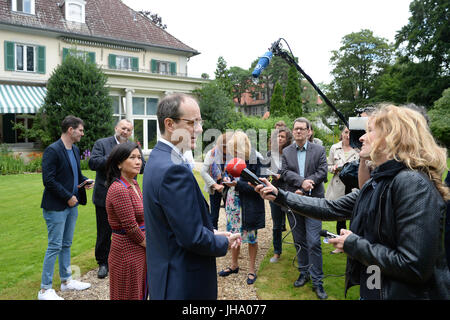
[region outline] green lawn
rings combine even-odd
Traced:
[[[42,197],[43,187],[41,174],[21,174],[0,176],[0,216],[0,229],[2,233],[0,240],[0,299],[36,299],[40,284],[43,260],[47,246],[47,230],[40,206]],[[72,249],[72,264],[80,267],[82,274],[96,267],[93,249],[95,245],[96,227],[95,210],[91,200],[93,191],[89,189],[88,194],[88,205],[79,207],[79,215],[75,231]],[[54,289],[59,285],[58,267],[56,263]],[[95,172],[87,171],[83,174],[95,179]]]
[[[283,252],[279,261],[275,264],[268,262],[273,255],[273,247],[271,247],[261,264],[258,273],[258,279],[255,283],[258,295],[261,299],[268,300],[307,300],[318,299],[312,289],[311,281],[301,288],[296,288],[292,285],[299,275],[297,268],[296,250],[292,242],[294,242],[290,233],[283,242]],[[330,300],[346,300],[359,299],[359,286],[350,288],[345,298],[344,294],[344,289],[346,258],[346,254],[329,254],[335,248],[329,244],[322,243],[323,263],[324,280],[323,281],[324,288],[328,295]],[[324,222],[322,228],[330,231],[336,233],[336,222]],[[288,233],[283,232],[283,237]]]
[[[0,300],[15,299],[35,299],[40,286],[43,259],[47,245],[47,231],[40,206],[43,189],[41,174],[0,175],[0,228],[1,232],[0,243]],[[293,245],[284,243],[282,259],[276,264],[272,264],[268,261],[273,254],[272,247],[261,264],[256,285],[260,299],[316,299],[316,295],[312,292],[310,283],[303,288],[293,288],[293,282],[298,278],[298,272],[293,262],[296,253]],[[92,190],[88,190],[88,205],[79,207],[79,214],[72,247],[72,265],[78,266],[83,274],[97,266],[94,256],[96,233],[95,209],[92,203]],[[336,277],[332,275],[342,275],[345,271],[346,258],[344,254],[334,255],[329,254],[333,247],[327,244],[323,244],[323,253],[324,287],[331,299],[344,299],[344,277]],[[348,292],[347,299],[357,299],[359,295],[359,287],[354,287]],[[335,222],[325,222],[323,228],[335,232]],[[55,268],[54,288],[59,288],[58,263]],[[83,174],[90,178],[95,178],[95,172],[86,170]],[[196,177],[203,191],[203,181],[197,172]],[[142,187],[142,174],[138,180]],[[290,235],[285,241],[292,242]],[[204,193],[206,200],[210,198]]]

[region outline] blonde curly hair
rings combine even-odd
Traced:
[[[437,145],[428,127],[426,120],[423,115],[416,111],[406,107],[400,107],[392,105],[382,105],[372,116],[374,126],[379,132],[379,138],[374,141],[370,155],[373,160],[377,159],[378,155],[383,154],[389,159],[394,159],[405,164],[408,168],[426,173],[445,200],[450,200],[450,195],[449,189],[445,186],[442,180],[442,176],[447,169],[447,150]]]
[[[237,130],[233,135],[227,142],[226,146],[227,148],[227,152],[228,152],[235,157],[237,157],[244,160],[249,160],[250,157],[251,145],[250,141],[247,135],[242,131]]]

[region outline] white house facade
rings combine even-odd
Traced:
[[[114,116],[116,120],[124,118],[130,119],[134,125],[134,138],[141,143],[144,152],[148,153],[155,144],[159,132],[156,117],[156,107],[160,99],[169,93],[176,92],[188,93],[202,85],[206,80],[188,76],[188,60],[199,53],[154,24],[151,20],[130,8],[118,0],[1,0],[0,9],[0,52],[0,143],[6,143],[15,148],[33,148],[34,142],[20,137],[20,132],[12,130],[13,122],[20,122],[30,127],[33,121],[27,115],[35,114],[43,102],[46,92],[46,84],[53,71],[64,59],[68,54],[80,55],[95,62],[108,75],[108,84],[113,101]]]

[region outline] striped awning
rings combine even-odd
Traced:
[[[0,113],[16,113],[21,114],[32,113],[36,113],[43,103],[47,91],[45,87],[34,86],[18,85],[8,85],[4,84],[0,86]]]

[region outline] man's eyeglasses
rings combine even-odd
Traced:
[[[308,128],[294,128],[293,131],[303,131],[303,132],[308,130]]]
[[[181,118],[171,118],[174,120],[182,120],[187,122],[189,124],[187,125],[194,126],[203,126],[204,122],[204,120],[192,120]]]

